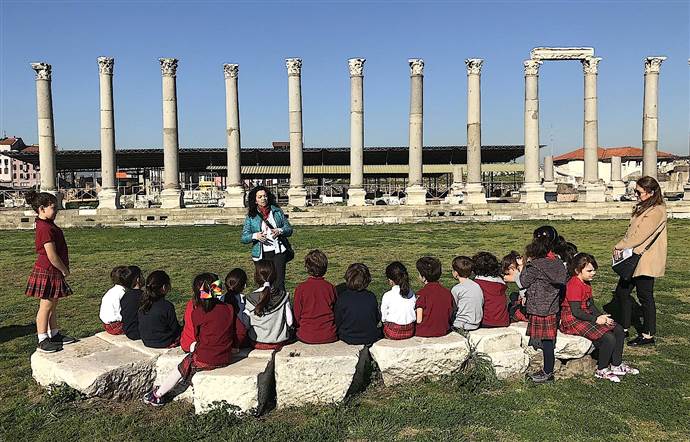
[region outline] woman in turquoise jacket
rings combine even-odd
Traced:
[[[241,242],[245,244],[252,244],[252,259],[255,263],[263,259],[273,261],[277,274],[275,284],[284,290],[285,286],[285,270],[287,262],[295,256],[287,237],[292,235],[293,229],[283,211],[277,205],[275,196],[265,186],[257,186],[248,193],[248,213],[245,220],[241,238]]]

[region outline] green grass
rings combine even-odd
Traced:
[[[49,395],[32,380],[29,358],[36,346],[34,323],[37,302],[22,295],[26,279],[33,262],[33,232],[0,231],[0,440],[166,440],[411,440],[690,440],[690,282],[689,276],[690,222],[673,221],[669,223],[669,251],[666,277],[657,281],[656,291],[660,340],[656,348],[626,349],[625,358],[641,369],[641,374],[616,385],[586,377],[558,381],[554,384],[535,387],[517,379],[488,389],[468,388],[473,379],[453,382],[423,382],[389,389],[377,384],[342,405],[273,411],[260,418],[234,418],[221,411],[197,418],[189,405],[176,403],[154,410],[138,402],[119,403],[96,399],[84,399],[65,388]],[[58,310],[61,329],[80,338],[102,330],[97,315],[101,296],[109,286],[109,269],[118,264],[138,264],[147,271],[162,268],[171,275],[174,287],[170,299],[176,304],[180,318],[195,273],[211,270],[223,276],[236,265],[250,272],[249,248],[239,243],[240,227],[177,227],[160,229],[70,229],[65,232],[69,244],[73,272],[69,280],[76,294],[61,303]],[[448,263],[455,255],[487,250],[501,256],[512,249],[522,250],[538,222],[394,225],[355,227],[298,227],[292,241],[298,256],[288,267],[287,281],[289,291],[306,277],[301,262],[308,249],[319,248],[327,253],[330,263],[327,279],[338,284],[348,264],[356,260],[368,264],[374,279],[370,287],[379,296],[387,289],[383,272],[387,263],[397,258],[413,270],[415,258],[427,254],[439,257],[444,264],[443,284],[452,284]],[[598,305],[608,301],[616,280],[608,265],[611,247],[624,232],[627,225],[624,221],[553,222],[564,236],[600,259],[600,273],[593,285]]]

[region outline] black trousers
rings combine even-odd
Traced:
[[[652,335],[656,335],[656,309],[653,291],[655,278],[647,276],[639,276],[629,280],[619,280],[615,290],[615,294],[621,307],[622,325],[625,330],[631,326],[632,308],[633,301],[631,295],[633,289],[635,289],[642,308],[643,318],[642,330],[638,330],[639,333],[646,333]]]
[[[598,340],[593,343],[598,349],[599,354],[597,368],[601,370],[608,367],[609,363],[617,366],[622,363],[622,358],[625,335],[622,326],[617,324],[613,330],[606,333]]]
[[[270,251],[268,252],[263,252],[263,256],[262,259],[272,261],[276,270],[276,278],[275,285],[281,289],[285,291],[285,278],[286,266],[285,253],[277,253]]]

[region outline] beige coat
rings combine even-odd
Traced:
[[[615,245],[615,249],[633,248],[634,253],[642,253],[644,249],[654,238],[658,232],[662,232],[647,251],[642,254],[638,265],[634,273],[633,277],[642,276],[659,277],[664,276],[667,256],[667,230],[666,226],[667,214],[665,205],[657,205],[648,209],[638,216],[632,218],[624,238]]]

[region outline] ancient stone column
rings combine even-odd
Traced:
[[[113,84],[114,58],[108,57],[98,57],[100,93],[100,129],[101,151],[101,189],[98,195],[99,202],[98,209],[116,209],[120,208],[120,197],[117,186],[116,175],[116,157],[114,123]]]
[[[238,86],[238,64],[224,64],[224,71],[226,94],[226,132],[227,154],[227,175],[224,207],[244,207],[244,188],[241,181],[241,153]]]
[[[163,135],[164,161],[164,188],[161,193],[161,208],[179,208],[183,206],[183,194],[179,184],[179,170],[178,157],[179,153],[176,84],[176,74],[178,59],[172,58],[159,58],[162,76]]]
[[[423,168],[423,79],[424,60],[420,59],[409,59],[411,87],[410,92],[409,135],[409,161],[408,186],[405,191],[406,195],[406,204],[411,205],[426,205],[426,190],[423,186],[422,176]]]
[[[464,197],[463,173],[463,169],[461,165],[453,165],[453,182],[443,203],[452,204],[459,204],[463,201]]]
[[[541,185],[539,173],[539,111],[538,82],[539,66],[544,62],[537,60],[524,60],[525,78],[524,134],[525,153],[524,158],[524,182],[520,192],[520,201],[527,203],[544,203],[544,187]]]
[[[587,57],[581,61],[583,66],[584,80],[584,127],[583,131],[584,163],[584,175],[582,185],[578,190],[580,195],[577,201],[596,202],[601,202],[605,201],[605,187],[599,182],[598,171],[598,111],[597,80],[598,64],[601,58],[597,57]]]
[[[557,192],[557,186],[554,180],[554,171],[553,156],[549,155],[544,157],[544,180],[543,184],[545,191],[549,193],[553,193]]]
[[[467,71],[467,180],[465,187],[465,197],[464,202],[471,204],[486,204],[485,191],[481,182],[481,99],[480,76],[483,59],[474,58],[465,60]]]
[[[626,193],[626,188],[625,184],[622,180],[622,172],[621,157],[617,156],[611,156],[611,168],[610,181],[608,185],[608,191],[610,196],[612,200],[620,200],[620,197]]]
[[[304,186],[303,175],[303,137],[302,114],[301,77],[302,59],[298,58],[287,58],[286,63],[288,75],[289,115],[290,159],[290,188],[288,191],[289,205],[293,206],[302,207],[306,206],[306,197],[307,193]]]
[[[57,182],[55,158],[54,127],[53,120],[52,97],[51,81],[52,73],[52,65],[41,62],[31,63],[32,68],[36,74],[37,114],[39,149],[40,187],[40,192],[46,192],[55,195],[58,199],[60,207],[62,206],[62,196],[58,191],[56,183]]]
[[[684,186],[684,193],[683,200],[686,201],[690,201],[690,153],[689,155],[689,162],[688,167],[689,165],[688,172],[688,179]],[[690,59],[688,59],[688,63],[690,66]]]
[[[642,136],[643,160],[642,175],[657,178],[657,160],[658,138],[658,85],[660,69],[662,62],[668,57],[658,56],[654,56],[645,58],[644,89],[643,116]]]
[[[362,58],[353,58],[348,60],[351,90],[350,113],[350,138],[351,142],[350,151],[350,183],[348,191],[348,206],[364,206],[366,193],[363,187],[363,162],[364,132],[363,79],[363,74],[364,64],[366,60]]]

